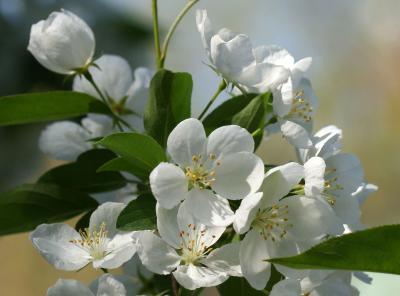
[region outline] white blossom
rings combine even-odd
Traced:
[[[71,271],[81,269],[91,262],[94,268],[117,268],[130,259],[135,253],[137,248],[133,238],[135,233],[119,231],[116,228],[116,221],[125,204],[108,202],[99,206],[93,213],[90,218],[90,223],[88,228],[82,231],[78,232],[68,225],[59,223],[53,224],[41,224],[31,233],[30,237],[33,244],[42,256],[51,264],[58,269]]]
[[[125,276],[113,276],[109,274],[104,274],[97,279],[91,284],[89,288],[79,282],[80,281],[69,279],[70,280],[63,279],[59,279],[54,286],[50,287],[47,292],[47,296],[77,296],[75,295],[84,296],[121,296],[136,295],[138,289],[130,278]]]
[[[219,227],[207,226],[197,221],[188,210],[189,205],[184,203],[182,206],[168,210],[161,207],[157,203],[157,223],[160,237],[150,231],[142,231],[138,236],[138,242],[140,246],[138,250],[139,257],[144,265],[151,271],[158,274],[168,274],[172,273],[176,280],[186,289],[193,290],[202,287],[207,287],[216,286],[227,280],[229,276],[241,276],[241,271],[238,259],[239,244],[229,244],[213,250],[212,246],[220,237],[225,232],[225,227]]]
[[[97,67],[91,67],[89,71],[94,81],[99,88],[103,96],[106,97],[110,104],[112,109],[135,128],[139,130],[143,130],[143,117],[145,106],[148,96],[148,91],[152,73],[146,68],[137,68],[134,72],[134,77],[132,77],[132,71],[127,61],[122,57],[115,55],[105,55],[94,61]],[[90,82],[83,76],[75,76],[72,90],[86,93],[100,99],[100,96]]]
[[[171,158],[171,163],[161,163],[150,173],[150,185],[153,194],[162,207],[170,209],[178,205],[182,200],[186,200],[193,215],[203,223],[216,226],[226,226],[232,222],[233,215],[227,199],[238,200],[257,191],[263,180],[264,172],[264,166],[262,160],[253,153],[254,147],[254,140],[247,130],[234,125],[220,127],[212,132],[207,139],[203,125],[199,120],[191,118],[183,121],[177,125],[168,137],[167,150]]]
[[[311,271],[310,276],[303,279],[286,279],[275,284],[270,294],[272,296],[297,296],[301,295],[318,296],[358,296],[359,292],[355,287],[351,285],[351,272],[339,271],[334,272],[332,271],[317,271]]]
[[[86,68],[91,64],[95,48],[95,40],[93,32],[87,24],[81,19],[70,11],[64,10],[60,12],[52,12],[46,20],[42,20],[32,26],[28,48],[38,62],[51,71],[62,74],[72,74]]]
[[[277,167],[267,172],[261,191],[245,198],[236,212],[233,226],[236,232],[246,235],[241,244],[239,257],[243,275],[254,289],[263,289],[267,283],[270,276],[270,263],[264,260],[270,258],[291,256],[299,253],[309,247],[310,242],[327,233],[336,223],[336,218],[331,208],[324,202],[304,196],[296,195],[285,197],[299,182],[304,176],[303,167],[296,163],[290,163]],[[276,266],[283,273],[292,272],[286,268]]]
[[[83,119],[80,124],[70,121],[60,121],[49,125],[43,130],[39,139],[39,147],[42,152],[49,155],[55,159],[72,161],[76,159],[80,154],[93,148],[93,144],[89,140],[109,134],[112,130],[112,120],[107,116],[91,114]]]
[[[255,51],[248,36],[243,34],[237,34],[228,29],[224,28],[216,32],[213,29],[206,10],[198,10],[196,17],[197,27],[200,34],[203,46],[205,49],[212,68],[226,80],[233,83],[237,86],[242,87],[247,90],[257,89],[261,92],[265,92],[278,85],[284,82],[288,79],[289,71],[281,66],[274,65],[266,61],[261,61],[257,60]]]

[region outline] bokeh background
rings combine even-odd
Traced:
[[[333,123],[344,129],[344,150],[357,154],[363,163],[368,180],[380,187],[379,191],[370,198],[363,207],[363,221],[367,226],[400,223],[400,198],[397,186],[400,176],[400,17],[400,1],[394,0],[375,1],[371,0],[314,0],[302,1],[280,0],[200,0],[197,8],[206,8],[216,28],[225,27],[248,34],[255,45],[278,44],[288,49],[297,59],[307,56],[313,56],[313,65],[309,75],[321,103],[316,121],[316,128]],[[75,12],[88,22],[95,32],[98,56],[104,53],[119,54],[129,60],[133,68],[140,66],[154,67],[152,45],[150,0],[0,0],[0,95],[55,89],[69,89],[71,83],[41,67],[26,50],[31,24],[46,17],[51,11],[65,8]],[[46,263],[31,246],[27,234],[0,237],[0,295],[16,296],[25,295],[45,295],[45,291],[60,277],[78,279],[88,283],[97,273],[88,268],[78,273],[59,272]],[[37,139],[44,124],[0,128],[0,192],[20,183],[32,181],[45,170],[58,164],[40,153],[37,147]],[[206,59],[195,25],[195,15],[193,10],[182,23],[172,41],[166,67],[175,71],[187,71],[192,73],[195,85],[194,90],[193,114],[197,115],[215,90],[219,81],[212,71],[203,63]],[[368,286],[355,281],[363,296],[378,295],[399,296],[400,278],[396,276],[373,274],[374,283]],[[294,159],[294,153],[289,145],[276,135],[261,146],[259,153],[269,163],[282,163]],[[185,0],[164,0],[159,3],[161,28],[165,31],[181,7],[185,4]]]

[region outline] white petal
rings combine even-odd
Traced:
[[[111,118],[109,116],[97,114],[88,114],[88,116],[82,119],[81,123],[84,128],[90,133],[90,138],[92,139],[98,137],[102,137],[112,133],[113,131],[113,122]]]
[[[132,236],[132,232],[127,233],[120,233],[115,235],[109,242],[107,246],[107,251],[110,253],[101,260],[95,261],[93,263],[94,268],[101,268],[114,269],[119,267],[126,262],[129,261],[136,252],[138,247]]]
[[[47,291],[47,296],[73,296],[77,295],[82,296],[96,296],[90,290],[90,289],[85,286],[78,281],[76,280],[68,279],[70,280],[63,279],[59,279],[54,286],[50,287]]]
[[[312,157],[304,164],[305,180],[305,184],[304,189],[306,197],[307,196],[313,197],[318,196],[323,192],[325,185],[324,175],[326,166],[325,162],[322,158],[318,157]]]
[[[310,67],[312,63],[312,58],[310,57],[306,57],[308,58],[304,58],[296,62],[291,69],[291,74],[293,81],[293,85],[295,86],[299,85],[300,81],[304,76]]]
[[[187,206],[192,214],[200,223],[211,226],[227,226],[232,223],[234,218],[234,214],[230,207],[229,202],[225,199],[215,195],[212,191],[208,190],[192,189],[189,194],[186,200]]]
[[[264,194],[259,192],[250,195],[243,199],[238,209],[236,210],[233,225],[234,228],[237,233],[242,234],[248,231],[256,215],[259,208],[260,202]]]
[[[150,175],[150,184],[152,192],[154,196],[163,208],[171,209],[178,205],[180,201],[185,199],[187,195],[188,191],[188,182],[186,177],[182,169],[173,164],[167,163],[161,163],[155,168],[154,168]]]
[[[274,285],[272,290],[271,291],[270,296],[284,296],[282,295],[289,296],[296,296],[301,295],[301,288],[300,283],[298,280],[294,279],[287,279],[281,281]]]
[[[211,23],[207,15],[207,11],[205,10],[197,10],[196,13],[196,20],[197,28],[200,34],[202,43],[204,48],[205,48],[210,59],[210,47],[211,39],[214,34],[214,32],[212,28]]]
[[[279,117],[283,117],[287,115],[291,111],[293,104],[294,95],[294,91],[292,81],[290,77],[289,76],[288,82],[284,83],[278,88],[273,92],[273,109],[274,111]]]
[[[181,240],[179,234],[179,227],[177,221],[177,217],[179,205],[172,209],[166,209],[161,207],[158,202],[156,206],[157,224],[157,229],[159,233],[163,240],[176,249],[179,249]]]
[[[293,57],[287,50],[276,45],[272,45],[268,46],[260,46],[254,49],[254,53],[258,64],[264,62],[285,67],[285,68],[290,69],[293,67],[294,63],[294,59]]]
[[[152,73],[149,69],[142,67],[138,67],[140,68],[135,69],[134,76],[134,81],[130,87],[127,94],[129,97],[126,102],[126,107],[131,110],[135,112],[139,115],[138,120],[143,120],[140,117],[143,117],[145,108],[149,94],[149,90],[150,82],[152,77]]]
[[[177,218],[179,229],[180,231],[191,232],[197,232],[197,234],[201,234],[202,239],[206,247],[213,245],[221,236],[225,232],[226,227],[212,226],[207,226],[197,220],[193,215],[191,209],[189,209],[190,205],[186,199],[179,208],[178,213],[178,220]]]
[[[378,190],[378,186],[368,183],[362,183],[357,190],[351,195],[357,198],[360,204],[363,204],[365,201],[369,196],[371,194],[377,191]]]
[[[116,222],[120,213],[125,207],[124,203],[106,202],[98,207],[92,214],[90,218],[89,228],[91,233],[96,230],[98,231],[103,223],[104,223],[107,231],[108,237],[113,237],[117,232],[116,226]]]
[[[64,11],[51,13],[48,18],[33,25],[31,29],[29,44],[28,49],[43,66],[54,72],[62,74],[70,74],[74,72],[73,69],[85,67],[91,60],[94,54],[95,42],[93,33],[86,23],[74,14],[68,11]]]
[[[151,271],[158,274],[168,274],[178,266],[180,262],[180,257],[173,248],[169,246],[160,238],[151,232],[149,231],[141,231],[138,237],[138,240],[140,247],[138,251],[138,254],[143,264]]]
[[[243,69],[255,62],[252,50],[252,45],[248,36],[241,34],[235,34],[227,29],[223,29],[211,38],[210,53],[211,51],[211,58],[218,71],[229,80],[236,80],[240,75]]]
[[[290,74],[290,71],[281,66],[278,66],[267,63],[262,63],[260,64],[254,64],[245,69],[237,80],[242,84],[249,86],[249,90],[258,92],[262,93],[273,90],[281,84],[287,81]]]
[[[270,206],[289,193],[300,181],[304,176],[304,167],[297,163],[291,162],[290,163],[276,167],[270,170],[266,173],[265,178],[260,189],[264,193],[263,204],[264,207]]]
[[[298,241],[306,241],[328,233],[329,229],[336,223],[336,216],[328,204],[317,199],[300,196],[291,196],[281,201],[280,204],[288,206],[288,220],[293,226],[288,229],[289,238]]]
[[[333,207],[334,210],[337,215],[342,221],[342,223],[347,224],[356,224],[360,223],[361,213],[360,206],[358,201],[356,197],[351,196],[347,196],[349,197],[345,197],[337,198]]]
[[[223,271],[229,275],[234,276],[241,277],[242,275],[239,257],[240,243],[230,243],[216,249],[209,254],[206,259],[202,260],[202,264],[203,264],[214,270],[218,270]]]
[[[115,277],[110,274],[104,274],[94,281],[91,285],[91,290],[98,296],[125,296],[129,294],[127,294],[127,290],[125,287],[123,283],[122,283]]]
[[[41,224],[30,234],[30,238],[35,247],[46,260],[56,268],[58,269],[70,271],[80,269],[88,264],[91,258],[89,254],[81,248],[69,241],[74,240],[80,240],[81,238],[77,231],[65,224]]]
[[[176,271],[173,272],[174,277],[176,278],[177,282],[185,288],[190,290],[194,290],[203,287],[211,287],[216,286],[222,283],[229,278],[226,273],[205,267],[195,266],[190,264],[188,265],[182,265],[178,267]]]
[[[212,189],[216,191],[222,197],[230,199],[241,199],[252,193],[256,192],[259,188],[263,181],[264,175],[264,165],[262,160],[257,156],[248,152],[239,152],[223,157],[220,161],[220,165],[215,168],[215,181],[212,185]]]
[[[262,290],[266,285],[270,277],[271,271],[271,264],[264,260],[270,257],[269,256],[266,243],[255,230],[251,230],[251,231],[247,233],[244,239],[241,244],[239,255],[240,261],[241,266],[243,275],[252,287],[258,290]]]
[[[96,84],[99,88],[103,96],[111,98],[115,101],[118,102],[125,96],[132,82],[132,72],[128,62],[122,57],[115,55],[102,55],[99,59],[95,60],[95,64],[99,67],[91,67],[89,70]],[[89,81],[84,76],[76,76],[73,85],[73,90],[89,94],[100,99],[100,96]]]
[[[202,124],[199,120],[193,118],[189,118],[179,123],[173,130],[170,134],[167,141],[167,150],[171,157],[174,162],[178,164],[183,168],[189,166],[192,162],[192,157],[196,155],[204,157],[207,142],[206,135],[204,128]]]
[[[254,142],[253,138],[249,132],[245,129],[235,125],[228,125],[216,129],[209,135],[208,140],[207,151],[207,155],[215,154],[217,159],[230,154],[244,151],[252,153],[254,150]]]
[[[309,134],[307,130],[299,124],[292,121],[287,120],[283,120],[281,124],[281,131],[284,137],[288,140],[290,144],[298,148],[311,148],[312,146],[312,142]]]
[[[336,196],[347,197],[354,193],[362,183],[364,179],[364,172],[361,165],[360,160],[354,155],[346,153],[340,153],[330,157],[326,160],[327,170],[331,170],[335,169],[335,172],[326,174],[326,180],[332,179],[336,177],[337,179],[335,183],[342,187],[336,191],[334,188],[328,192]]]
[[[92,148],[91,144],[87,142],[91,137],[89,132],[76,123],[68,121],[60,121],[47,126],[45,130],[43,130],[39,139],[39,147],[42,152],[48,154],[53,158],[63,160],[74,160],[82,153]]]

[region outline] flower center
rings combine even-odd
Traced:
[[[263,209],[259,209],[255,219],[252,224],[252,227],[259,232],[260,236],[265,240],[271,239],[274,243],[278,239],[283,239],[286,235],[289,228],[293,227],[293,224],[289,223],[289,209],[288,205],[280,205],[276,204],[271,207]]]
[[[343,190],[343,186],[340,185],[337,181],[338,181],[338,177],[334,176],[328,176],[332,173],[336,173],[336,169],[334,168],[332,169],[326,169],[325,174],[324,192],[322,194],[328,203],[333,207],[336,203],[336,198],[332,192],[332,191],[337,190]]]
[[[206,229],[199,229],[193,224],[188,224],[188,231],[181,230],[179,234],[181,241],[180,248],[181,246],[181,260],[186,264],[194,264],[198,263],[202,259],[206,257],[206,256],[212,249],[207,247],[205,243],[205,239],[204,238],[206,233]]]
[[[215,171],[211,169],[214,165],[212,164],[220,165],[220,161],[216,161],[216,155],[212,153],[208,155],[207,159],[203,161],[202,156],[200,155],[192,155],[192,165],[185,168],[185,174],[189,182],[189,187],[191,188],[206,189],[210,188],[215,180]]]
[[[80,235],[81,235],[81,239],[72,240],[68,241],[78,246],[88,252],[93,259],[94,260],[98,260],[104,258],[107,254],[107,246],[108,240],[106,226],[104,222],[100,225],[98,232],[94,226],[92,233],[89,228],[84,229],[79,231]]]
[[[300,90],[295,93],[292,105],[292,108],[288,115],[290,117],[296,117],[294,118],[305,120],[303,121],[308,122],[312,120],[312,115],[313,109],[310,104],[308,100],[305,98],[303,90]]]

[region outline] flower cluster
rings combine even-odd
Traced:
[[[236,92],[262,94],[268,92],[272,95],[271,110],[262,120],[261,133],[279,132],[297,152],[298,161],[274,166],[267,165],[255,154],[256,144],[254,134],[247,129],[231,122],[210,130],[201,120],[194,118],[182,119],[172,128],[165,145],[166,159],[153,167],[146,179],[124,172],[125,178],[133,178],[134,182],[119,190],[92,195],[101,204],[91,215],[88,227],[78,231],[65,224],[40,224],[30,235],[33,245],[45,259],[58,270],[77,271],[90,264],[105,271],[128,265],[141,270],[139,276],[128,273],[125,277],[103,275],[89,288],[74,280],[60,280],[48,290],[48,295],[131,295],[150,292],[145,290],[144,279],[151,280],[154,274],[170,275],[175,283],[190,290],[221,285],[230,277],[244,277],[253,289],[264,290],[273,272],[279,272],[283,279],[275,284],[269,295],[356,295],[357,291],[351,284],[352,272],[336,271],[295,270],[281,265],[272,266],[268,259],[296,255],[329,238],[363,228],[360,219],[360,206],[369,194],[377,190],[376,186],[366,183],[359,159],[355,156],[341,151],[342,131],[334,125],[326,126],[313,134],[313,120],[317,106],[317,100],[306,73],[311,64],[311,57],[296,61],[288,51],[275,45],[254,47],[247,35],[234,33],[228,29],[214,30],[205,10],[198,10],[196,18],[198,30],[211,67]],[[111,115],[89,114],[79,122],[61,121],[51,124],[42,132],[39,142],[40,149],[55,159],[74,161],[81,154],[92,149],[100,149],[97,139],[121,132],[142,133],[146,130],[143,123],[152,72],[144,68],[135,69],[133,76],[128,61],[118,56],[108,54],[94,60],[95,42],[94,35],[86,23],[70,11],[53,12],[48,19],[33,25],[28,49],[43,66],[54,72],[74,76],[73,90],[95,97],[109,107]],[[117,227],[119,215],[130,207],[142,190],[152,194],[155,202],[156,228],[123,231]]]

